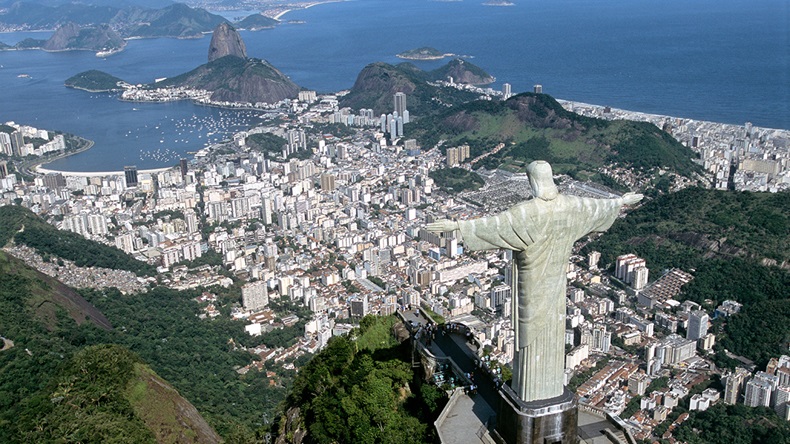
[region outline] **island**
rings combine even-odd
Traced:
[[[422,47],[420,48],[414,49],[402,52],[396,55],[399,58],[411,60],[440,60],[447,57],[451,57],[455,56],[454,54],[444,53],[432,47]]]
[[[71,88],[83,90],[91,92],[110,92],[124,90],[120,85],[125,82],[121,79],[101,71],[95,70],[90,70],[78,74],[71,77],[65,81],[65,86]]]
[[[514,6],[514,3],[510,2],[506,0],[491,0],[484,2],[483,5],[488,6]]]

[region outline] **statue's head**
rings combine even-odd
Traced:
[[[527,172],[532,190],[533,195],[537,198],[544,200],[553,200],[559,195],[559,191],[554,183],[552,170],[550,164],[545,161],[534,161],[527,166]]]

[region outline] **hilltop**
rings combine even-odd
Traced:
[[[455,69],[450,64],[437,70],[426,72],[409,63],[394,65],[379,62],[368,65],[361,71],[349,93],[340,100],[340,107],[363,108],[372,108],[375,114],[390,113],[393,108],[393,97],[396,92],[404,92],[407,96],[407,107],[412,116],[424,116],[434,112],[477,99],[479,94],[468,91],[464,91],[448,86],[439,86],[428,83],[438,80],[445,80],[444,73]],[[463,69],[469,71],[471,76],[479,76],[481,69],[469,63],[464,62]],[[456,75],[460,78],[466,75],[456,69]]]
[[[614,121],[585,117],[566,110],[549,95],[525,93],[513,97],[506,101],[478,101],[459,105],[410,124],[407,132],[423,146],[433,146],[442,139],[445,147],[468,143],[472,159],[502,143],[503,148],[474,165],[488,169],[501,168],[517,171],[523,170],[530,161],[539,159],[551,162],[555,172],[569,174],[586,178],[593,175],[605,165],[617,165],[632,169],[639,173],[646,173],[655,169],[668,169],[685,176],[691,176],[701,169],[692,161],[697,155],[654,125],[644,122]]]
[[[155,86],[184,87],[212,91],[211,100],[216,101],[241,102],[258,103],[256,102],[275,103],[288,98],[295,98],[301,88],[265,60],[246,57],[246,47],[240,35],[232,26],[222,22],[215,30],[208,50],[208,62],[187,73],[158,82]]]
[[[209,45],[208,58],[208,62],[230,55],[246,59],[247,57],[246,46],[237,31],[230,25],[226,23],[221,23],[213,32],[211,41]]]
[[[293,389],[286,402],[286,419],[281,422],[280,435],[276,443],[297,442],[360,442],[424,443],[435,441],[433,428],[429,425],[438,415],[446,400],[445,394],[438,388],[415,376],[410,366],[408,341],[399,344],[394,332],[401,331],[409,335],[395,317],[367,316],[360,321],[360,327],[346,336],[333,337],[326,347],[301,369],[294,383]]]
[[[438,80],[449,80],[451,77],[455,83],[474,85],[484,85],[494,82],[495,78],[490,75],[483,69],[462,59],[457,58],[452,60],[445,65],[429,73],[430,78]]]

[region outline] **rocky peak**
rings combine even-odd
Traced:
[[[246,47],[241,37],[234,27],[225,22],[217,26],[214,31],[210,44],[208,55],[208,63],[225,56],[231,55],[247,59]]]
[[[44,46],[44,49],[51,50],[61,50],[67,48],[70,42],[71,42],[79,36],[80,32],[80,28],[76,23],[69,22],[57,28],[51,37],[47,41]]]

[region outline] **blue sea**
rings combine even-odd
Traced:
[[[464,55],[497,78],[496,88],[508,81],[516,92],[531,90],[534,84],[543,84],[543,91],[559,98],[646,112],[738,124],[750,122],[757,126],[790,129],[790,3],[785,0],[514,0],[514,6],[485,6],[482,0],[444,1],[412,0],[358,0],[320,5],[286,13],[283,24],[269,30],[242,33],[250,56],[268,60],[300,85],[324,93],[350,88],[360,70],[370,62],[401,63],[395,53],[427,45],[445,52]],[[48,53],[40,51],[0,52],[0,81],[4,87],[0,104],[0,120],[73,133],[95,141],[95,146],[87,152],[51,163],[48,168],[77,171],[119,170],[125,165],[151,168],[176,164],[178,158],[259,121],[257,114],[202,107],[185,102],[162,104],[125,103],[108,94],[96,94],[64,88],[64,79],[89,68],[102,70],[134,83],[148,83],[156,78],[177,75],[206,62],[209,38],[191,40],[159,39],[131,40],[124,52],[102,59],[89,52]],[[0,33],[0,41],[11,45],[25,37],[46,38],[49,33]],[[447,61],[414,62],[423,69],[434,69]]]

